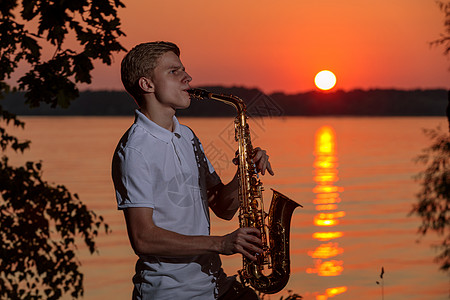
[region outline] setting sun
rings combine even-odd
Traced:
[[[336,77],[331,71],[325,70],[323,70],[316,74],[314,81],[318,89],[325,90],[329,90],[335,86],[336,82]]]

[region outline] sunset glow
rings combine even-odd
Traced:
[[[343,187],[338,187],[335,183],[338,181],[337,158],[335,135],[333,128],[328,126],[323,126],[316,132],[314,153],[316,158],[314,162],[315,174],[314,179],[316,186],[312,189],[316,196],[313,202],[316,206],[318,213],[314,216],[313,221],[314,225],[320,228],[337,226],[341,218],[345,217],[345,212],[341,210],[337,211],[338,207],[337,203],[341,201],[339,193],[343,191]],[[344,269],[343,264],[343,260],[335,259],[344,253],[344,249],[336,240],[344,235],[342,231],[330,231],[328,232],[315,232],[312,237],[322,243],[313,250],[308,251],[308,255],[313,259],[313,266],[306,269],[306,274],[314,274],[324,277],[341,275]],[[324,292],[319,292],[316,294],[316,300],[325,300],[347,291],[347,286],[327,288]]]
[[[340,212],[326,213],[320,213],[314,217],[314,224],[317,226],[333,226],[339,224],[339,220],[336,218],[340,218],[344,216],[345,216],[345,212],[341,211]]]
[[[329,154],[329,156],[325,156],[320,158],[316,163],[327,162],[327,163],[331,162],[335,162],[335,158],[333,154],[335,153],[335,143],[334,138],[335,134],[333,129],[328,126],[322,126],[316,134],[315,153],[319,155]]]
[[[336,196],[337,197],[333,197],[333,195],[340,195],[337,193],[333,193],[329,195],[326,195],[329,197],[319,197],[319,195],[317,195],[313,202],[313,203],[317,205],[322,204],[337,203],[341,202],[341,199]]]
[[[348,290],[346,286],[341,286],[343,287],[330,288],[325,291],[328,297],[332,297],[339,294],[343,293]]]
[[[314,193],[331,193],[338,192],[339,190],[339,188],[335,186],[331,185],[318,185],[320,186],[316,186],[313,190]],[[320,180],[321,183],[326,182],[321,180]],[[317,176],[316,177],[317,179]]]
[[[167,1],[146,1],[124,0],[125,8],[119,10],[123,30],[127,35],[120,40],[127,51],[138,43],[159,40],[173,41],[180,46],[182,62],[193,79],[192,84],[196,86],[215,85],[256,87],[267,93],[278,91],[289,93],[315,90],[314,77],[318,71],[328,68],[338,76],[337,88],[345,90],[393,87],[407,89],[435,87],[448,87],[448,61],[440,47],[430,47],[429,42],[438,38],[443,31],[444,15],[434,1],[379,1],[363,2],[356,0],[338,2],[330,0],[318,1],[301,1],[265,2],[232,0],[224,2],[197,0],[181,2]],[[122,89],[119,72],[123,52],[115,57],[112,68],[95,63],[93,83],[89,89]],[[214,21],[205,26],[205,16],[213,16]],[[404,45],[411,45],[405,53]],[[142,34],[143,28],[156,30],[147,30]]]
[[[313,234],[313,238],[318,240],[321,241],[326,241],[339,238],[343,236],[343,233],[341,232],[318,232]]]
[[[327,299],[343,293],[347,291],[348,288],[346,286],[342,286],[340,287],[330,288],[326,289],[324,294],[320,294],[316,296],[316,300],[327,300]]]
[[[317,248],[313,251],[308,251],[308,255],[314,258],[322,258],[324,259],[336,256],[337,255],[343,253],[343,249],[339,247],[337,243],[331,243],[331,242],[326,244],[322,244]]]
[[[324,205],[318,205],[316,206],[316,210],[322,211],[323,210],[333,210],[337,209],[337,205],[335,204],[328,204]]]
[[[315,267],[313,268],[308,268],[306,272],[309,274],[313,274],[315,273],[320,276],[337,276],[341,274],[344,268],[343,267],[343,261],[332,260],[328,261],[323,261],[320,259],[315,259]]]

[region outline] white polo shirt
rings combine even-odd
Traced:
[[[125,209],[129,207],[146,207],[153,208],[153,220],[156,226],[185,235],[209,235],[209,211],[201,190],[199,180],[199,171],[194,150],[194,134],[188,127],[179,124],[177,118],[173,116],[174,128],[173,132],[168,131],[150,120],[140,112],[136,110],[136,118],[134,123],[121,139],[114,154],[112,166],[112,175],[116,192],[116,197],[119,209]],[[225,278],[218,255],[203,255],[192,257],[175,258],[163,257],[140,257],[136,265],[136,274],[133,279],[137,291],[145,295],[143,299],[191,299],[214,299],[218,292],[218,284]],[[221,182],[207,158],[208,189]]]

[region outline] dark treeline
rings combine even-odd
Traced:
[[[214,93],[232,94],[242,98],[246,102],[249,115],[254,116],[392,116],[444,116],[448,100],[448,93],[445,89],[427,90],[404,90],[384,89],[325,92],[314,91],[295,94],[274,93],[269,95],[263,93],[257,89],[251,89],[240,87],[227,88],[218,86],[205,88]],[[29,109],[26,104],[23,93],[10,94],[4,99],[0,100],[0,104],[5,109],[18,115],[55,115],[64,116],[75,115],[98,116],[114,116],[133,115],[137,106],[131,97],[125,92],[101,91],[88,91],[80,93],[80,97],[67,109],[59,108],[55,109],[43,104],[37,108]],[[207,100],[199,101],[193,100],[189,109],[178,111],[177,116],[231,116],[235,114],[234,109],[220,102]]]

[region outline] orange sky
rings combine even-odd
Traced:
[[[356,88],[397,88],[404,89],[427,88],[450,88],[450,59],[443,55],[443,47],[430,47],[428,43],[444,32],[444,13],[440,11],[434,0],[317,0],[313,1],[291,0],[229,0],[225,1],[209,0],[178,1],[174,0],[158,1],[123,0],[127,8],[119,10],[123,31],[128,35],[119,41],[128,49],[141,42],[157,40],[168,40],[177,43],[182,51],[181,58],[193,80],[193,86],[217,84],[257,87],[265,92],[282,91],[290,93],[306,91],[315,89],[313,80],[316,73],[323,69],[332,70],[337,76],[336,89],[350,90]],[[93,90],[103,89],[112,90],[122,89],[119,71],[120,62],[124,54],[115,56],[115,63],[111,67],[96,65],[93,84],[87,88]]]

